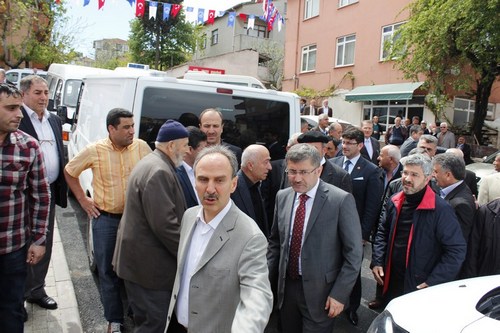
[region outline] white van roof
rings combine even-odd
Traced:
[[[198,71],[187,71],[184,75],[184,79],[194,80],[199,81],[216,82],[235,85],[246,86],[257,88],[266,89],[266,87],[257,79],[251,76],[240,75],[226,74],[212,74],[204,72]]]
[[[64,64],[60,64],[54,63],[49,66],[48,72],[53,74],[64,78],[75,79],[82,79],[86,76],[90,74],[102,74],[111,72],[111,70],[107,69],[91,67],[76,65]]]

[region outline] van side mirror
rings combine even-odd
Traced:
[[[54,101],[53,99],[49,99],[47,109],[50,111],[55,111],[54,106]]]
[[[61,106],[57,107],[57,114],[61,119],[63,124],[66,123],[72,124],[73,122],[73,120],[72,119],[68,119],[67,114],[67,107],[65,106]]]

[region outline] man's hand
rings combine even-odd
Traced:
[[[326,301],[325,310],[328,311],[328,316],[329,318],[333,318],[337,316],[342,312],[344,308],[344,304],[341,303],[329,296],[328,296]]]
[[[379,266],[375,266],[372,268],[372,272],[375,279],[378,284],[382,286],[384,285],[384,272],[383,267]]]
[[[87,214],[88,214],[89,218],[97,218],[100,214],[100,207],[95,203],[93,199],[87,196],[83,196],[83,197],[78,199],[79,202],[81,206]]]
[[[38,263],[43,257],[45,253],[45,246],[42,246],[31,244],[28,250],[26,261],[29,264],[34,265]]]
[[[428,287],[428,284],[424,282],[424,283],[421,284],[417,286],[417,290],[424,289]]]

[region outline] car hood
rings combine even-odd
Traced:
[[[466,169],[472,171],[476,174],[477,177],[482,178],[490,174],[495,173],[494,165],[493,164],[485,163],[479,162],[481,163],[473,163],[466,166]]]
[[[500,285],[500,275],[490,276],[456,281],[420,290],[397,298],[391,301],[386,308],[391,314],[395,323],[409,332],[414,333],[422,332],[428,333],[437,332],[441,333],[452,332],[470,333],[475,332],[500,332],[500,321],[488,317],[476,310],[476,305],[483,295]]]

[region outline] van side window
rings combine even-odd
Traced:
[[[178,89],[170,89],[149,87],[145,89],[142,104],[142,114],[139,127],[139,137],[147,142],[154,150],[154,142],[160,127],[167,119],[173,119],[182,122],[186,119],[196,118],[185,125],[198,125],[197,119],[202,111],[208,108],[215,108],[221,112],[224,118],[224,128],[222,136],[223,141],[239,146],[243,149],[251,144],[258,143],[264,144],[265,133],[272,132],[278,134],[278,143],[286,145],[290,123],[289,113],[290,107],[289,103],[269,99],[255,98],[226,94],[186,91]]]

